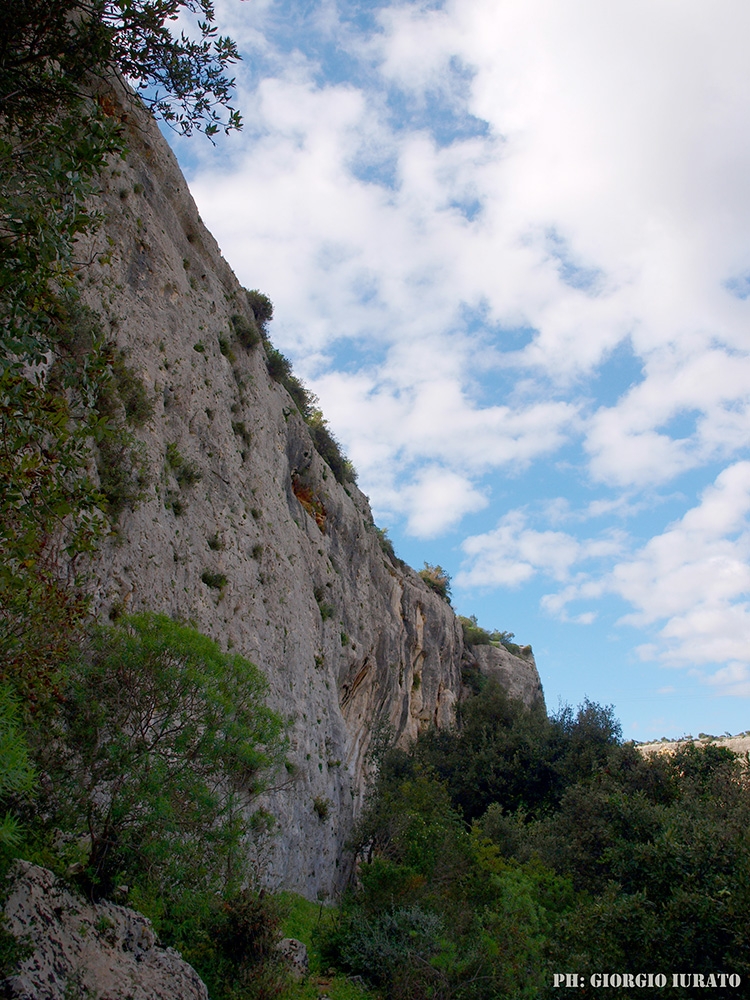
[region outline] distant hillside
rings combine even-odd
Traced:
[[[716,746],[726,747],[736,753],[744,755],[750,753],[750,731],[733,736],[716,737],[707,735],[697,738],[687,737],[677,740],[664,740],[647,743],[637,744],[638,749],[644,753],[672,753],[682,747],[692,744],[698,746],[704,746],[710,743]]]

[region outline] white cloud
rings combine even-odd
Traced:
[[[712,649],[740,646],[750,657],[750,638],[748,610],[740,601],[750,590],[750,526],[747,519],[750,508],[750,462],[741,462],[727,469],[719,475],[714,485],[706,489],[699,505],[690,510],[665,532],[652,538],[637,554],[613,567],[610,587],[636,609],[626,619],[631,624],[647,624],[663,619],[668,622],[662,631],[663,638],[675,640],[670,656],[695,662],[718,661],[723,655],[712,655]]]
[[[737,664],[750,666],[750,462],[739,462],[723,471],[702,495],[700,503],[634,553],[627,553],[627,536],[618,532],[582,540],[564,532],[538,531],[528,526],[528,516],[522,511],[507,513],[493,531],[466,539],[462,547],[468,559],[455,580],[456,586],[513,586],[540,575],[563,585],[540,600],[542,609],[560,620],[585,624],[593,622],[596,612],[589,609],[574,615],[568,610],[574,602],[594,603],[614,593],[632,609],[618,623],[643,629],[657,626],[655,639],[636,648],[642,659],[680,667],[733,663],[732,671],[720,670],[710,682],[718,686],[739,685]]]
[[[476,490],[469,480],[439,466],[430,466],[419,471],[414,481],[401,492],[408,517],[407,529],[410,534],[420,538],[434,537],[454,525],[464,514],[482,509],[488,502],[487,497]]]
[[[687,357],[677,344],[660,352],[647,362],[645,380],[625,393],[614,407],[600,408],[590,420],[585,445],[592,457],[592,472],[598,478],[624,485],[652,484],[667,481],[682,471],[742,450],[750,439],[750,356],[738,356],[725,350],[707,348]],[[686,435],[671,435],[656,428],[664,428],[672,418],[695,413],[695,428]]]
[[[616,595],[631,608],[623,621],[648,631],[640,655],[674,665],[722,663],[716,687],[741,691],[748,661],[748,445],[750,441],[750,187],[750,64],[747,59],[750,6],[739,2],[552,0],[448,0],[440,7],[406,2],[370,9],[380,29],[364,33],[330,0],[307,6],[299,33],[289,42],[279,2],[221,3],[220,12],[250,55],[239,98],[247,135],[218,161],[200,160],[191,184],[203,215],[244,284],[265,289],[276,303],[274,340],[292,355],[353,460],[377,513],[399,519],[418,537],[436,537],[484,508],[495,527],[466,538],[456,586],[517,587],[537,579],[555,583],[542,603],[547,613],[586,625],[603,597]],[[653,491],[687,473],[705,476],[701,502],[663,530],[646,519],[664,499]],[[513,483],[512,511],[499,520],[489,476],[499,472]],[[559,477],[545,506],[530,475],[545,462]],[[627,521],[632,536],[660,531],[636,551],[618,527]],[[609,369],[618,347],[633,360],[622,375]],[[326,77],[327,49],[343,52],[341,64]],[[601,518],[596,534],[582,525]]]
[[[595,575],[579,576],[561,590],[542,599],[544,610],[568,621],[568,606],[574,602],[616,594],[633,609],[620,619],[620,624],[643,628],[659,626],[655,639],[636,648],[643,660],[656,660],[671,666],[707,665],[731,661],[750,665],[750,462],[740,462],[723,471],[703,493],[700,503],[633,554],[611,560],[609,568]]]
[[[727,293],[725,281],[750,267],[750,201],[745,180],[750,164],[748,74],[742,27],[750,28],[750,12],[738,4],[671,4],[572,2],[563,8],[552,0],[498,6],[494,0],[457,0],[438,10],[407,3],[380,10],[381,33],[364,37],[337,18],[335,4],[320,4],[309,23],[367,66],[367,83],[321,83],[318,62],[297,50],[282,56],[261,34],[275,23],[273,4],[242,16],[224,9],[240,39],[275,69],[242,95],[250,138],[243,153],[233,155],[219,184],[213,168],[192,181],[201,207],[246,283],[265,288],[279,304],[277,337],[285,348],[309,354],[325,367],[327,348],[338,338],[378,344],[386,352],[376,383],[412,392],[409,425],[415,456],[480,469],[532,458],[563,445],[581,401],[530,400],[523,408],[477,404],[465,361],[473,340],[461,331],[460,304],[484,305],[488,322],[535,329],[531,344],[504,355],[504,364],[540,370],[561,384],[593,369],[626,337],[644,363],[644,378],[617,401],[596,409],[584,434],[593,477],[622,486],[654,485],[745,447],[750,429],[750,365],[746,333],[750,305]],[[488,131],[439,146],[426,128],[409,129],[393,123],[383,85],[396,85],[419,107],[434,98],[458,115],[474,114]],[[354,431],[364,422],[355,415],[339,431],[352,452],[365,452]],[[668,422],[694,411],[697,425],[687,437],[673,434]],[[392,164],[393,188],[361,170],[383,163]],[[335,380],[320,388],[328,409],[337,409]],[[597,272],[593,288],[577,287],[576,274]],[[490,367],[499,361],[498,351],[475,343]],[[482,208],[471,222],[457,206],[471,202]],[[455,371],[429,379],[450,358]],[[534,420],[541,447],[528,447]]]
[[[746,663],[738,663],[734,662],[720,669],[708,679],[708,684],[714,687],[719,694],[737,697],[750,697],[750,666]]]
[[[466,538],[461,546],[467,558],[461,571],[454,579],[457,587],[480,587],[516,585],[540,573],[559,582],[567,581],[574,565],[593,559],[611,558],[622,550],[623,538],[617,534],[582,541],[567,533],[558,531],[539,531],[528,526],[528,515],[521,510],[514,510],[503,516],[495,529],[483,534]],[[578,583],[562,592],[571,596],[597,596],[601,591],[599,584],[589,583],[587,587]],[[561,612],[568,601],[545,597],[549,610]],[[585,619],[589,622],[594,618],[587,611]]]

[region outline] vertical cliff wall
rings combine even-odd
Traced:
[[[107,251],[112,259],[81,269],[84,298],[99,314],[104,329],[143,381],[155,407],[151,419],[136,432],[150,481],[136,510],[125,507],[95,566],[95,603],[101,617],[148,609],[177,615],[255,662],[269,678],[272,705],[290,720],[292,771],[281,776],[267,803],[278,825],[262,861],[266,880],[310,895],[332,892],[342,880],[343,846],[363,801],[370,739],[378,725],[389,725],[404,742],[430,724],[451,725],[461,688],[462,632],[449,606],[411,570],[394,562],[381,546],[366,497],[352,483],[342,487],[313,446],[310,434],[286,390],[268,376],[264,345],[243,348],[235,330],[254,320],[245,294],[201,220],[171,151],[152,122],[126,108],[129,153],[111,166],[101,204],[107,221],[86,254]],[[533,660],[518,661],[518,686],[531,701],[541,693]]]

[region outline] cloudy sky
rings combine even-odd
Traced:
[[[590,698],[615,705],[626,735],[636,739],[750,729],[750,59],[750,4],[735,0],[456,0],[392,3],[360,0],[219,0],[218,22],[241,46],[237,100],[245,130],[216,144],[172,140],[203,216],[244,285],[264,290],[276,305],[272,337],[317,396],[399,554],[412,564],[439,563],[451,573],[454,607],[533,646],[550,708]]]

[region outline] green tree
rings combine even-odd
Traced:
[[[84,882],[95,895],[109,894],[120,877],[132,884],[145,877],[152,888],[222,888],[244,877],[241,844],[249,826],[242,810],[263,787],[265,777],[280,763],[285,748],[282,720],[265,705],[266,683],[256,668],[241,656],[222,653],[216,643],[192,629],[161,615],[143,614],[121,619],[115,626],[95,628],[88,646],[69,664],[61,706],[53,720],[33,729],[30,737],[44,792],[39,810],[50,825],[87,841]]]

